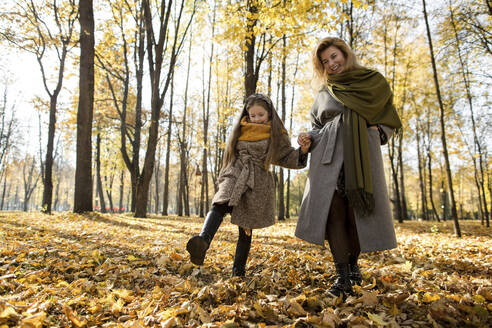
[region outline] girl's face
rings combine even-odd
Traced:
[[[264,124],[268,122],[269,121],[269,117],[268,112],[265,108],[259,105],[255,104],[247,109],[248,113],[249,122],[254,123],[260,124]]]
[[[339,48],[333,45],[320,52],[320,58],[323,65],[325,71],[330,75],[342,73],[345,68],[345,58],[343,54]]]

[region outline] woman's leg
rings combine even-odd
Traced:
[[[208,212],[201,231],[199,235],[191,237],[188,242],[186,248],[190,254],[190,258],[191,262],[197,265],[202,265],[205,257],[206,252],[209,247],[212,240],[213,240],[214,236],[223,220],[226,213],[230,213],[232,211],[232,207],[231,207],[226,204],[214,204],[209,212]]]
[[[350,244],[349,261],[349,267],[350,271],[349,276],[352,284],[361,285],[362,281],[362,276],[359,267],[357,263],[360,252],[360,245],[357,230],[355,219],[354,211],[352,207],[348,204],[347,211],[347,229],[349,237]]]
[[[232,272],[233,276],[245,276],[245,268],[250,249],[252,237],[252,232],[248,235],[243,227],[239,227],[239,235],[237,243],[236,250]]]
[[[349,277],[349,259],[351,251],[351,237],[347,228],[348,210],[348,204],[345,198],[336,191],[333,196],[326,228],[326,237],[328,240],[334,261],[337,274],[337,279],[328,292],[337,297],[341,295],[352,294],[352,286]]]
[[[347,205],[344,198],[336,191],[333,196],[329,213],[329,217],[326,226],[326,237],[328,241],[333,258],[335,263],[348,263],[351,250],[351,244],[350,237],[347,230]]]

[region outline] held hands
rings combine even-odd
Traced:
[[[304,154],[308,153],[309,149],[311,145],[311,138],[309,134],[307,133],[300,133],[298,137],[297,141],[301,148],[301,150]]]

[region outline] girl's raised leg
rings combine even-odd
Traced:
[[[190,255],[191,262],[197,265],[201,265],[203,264],[207,249],[208,249],[226,213],[230,213],[233,208],[225,204],[214,204],[211,209],[207,214],[203,227],[199,235],[193,236],[187,243],[186,248]]]

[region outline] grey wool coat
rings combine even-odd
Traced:
[[[231,215],[231,222],[239,226],[252,229],[268,227],[275,223],[275,195],[274,180],[272,172],[266,170],[264,164],[269,144],[269,139],[255,141],[238,141],[236,147],[236,158],[234,162],[220,172],[218,180],[218,190],[212,199],[212,204],[219,204],[226,203],[233,207]],[[307,164],[307,155],[302,154],[300,150],[292,147],[289,138],[285,133],[281,143],[277,158],[273,158],[273,165],[278,165],[286,168],[297,169],[304,168]]]
[[[329,212],[338,177],[343,165],[343,146],[341,114],[344,109],[343,104],[334,99],[326,89],[322,89],[317,95],[310,113],[313,130],[309,132],[312,138],[310,165],[295,235],[302,239],[315,244],[324,245],[326,224],[329,219]],[[368,216],[360,216],[355,210],[355,219],[361,250],[363,252],[377,251],[395,248],[397,246],[384,172],[381,145],[387,142],[393,132],[392,128],[380,125],[380,130],[368,129],[370,158],[375,204],[375,210]]]

